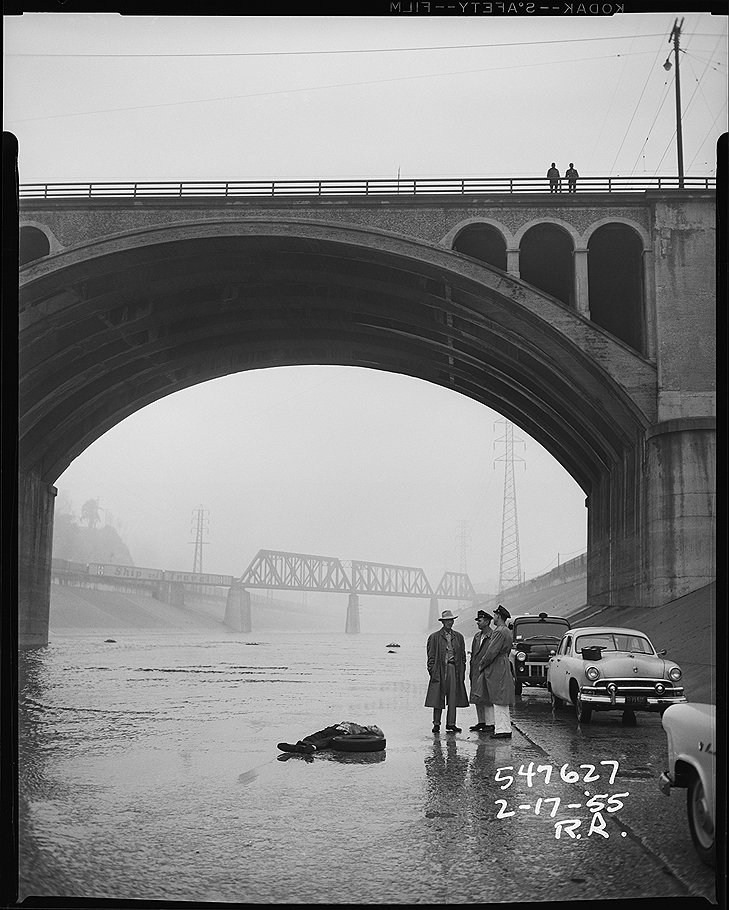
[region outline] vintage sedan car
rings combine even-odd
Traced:
[[[515,616],[507,623],[513,634],[513,643],[509,658],[517,697],[521,696],[523,685],[546,687],[548,665],[550,652],[554,652],[565,632],[570,629],[570,622],[564,617],[548,615],[545,611],[538,614],[526,614]]]
[[[668,755],[668,769],[659,776],[659,789],[668,797],[673,787],[687,789],[687,809],[689,830],[698,855],[705,864],[714,868],[716,855],[715,838],[716,808],[715,801],[716,767],[716,707],[710,704],[691,703],[669,707],[662,717],[662,724],[667,735]]]
[[[593,711],[622,711],[624,724],[635,724],[635,712],[662,712],[671,705],[687,702],[681,684],[682,672],[678,664],[665,658],[666,651],[657,652],[645,634],[633,629],[603,627],[574,628],[564,635],[555,653],[549,660],[547,684],[553,707],[558,708],[567,702],[575,706],[578,720],[582,725],[590,722]]]

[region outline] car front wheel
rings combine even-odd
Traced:
[[[689,828],[694,845],[701,860],[707,865],[713,868],[715,864],[715,830],[706,793],[698,775],[694,773],[691,778],[687,793],[687,804]]]

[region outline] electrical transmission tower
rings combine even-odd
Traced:
[[[195,527],[195,540],[189,542],[195,545],[193,565],[193,573],[203,574],[203,546],[208,543],[203,538],[208,531],[209,511],[201,505],[198,509],[193,511],[193,523]],[[193,530],[191,526],[191,534]]]
[[[504,462],[504,489],[500,567],[498,587],[499,594],[522,581],[514,465],[517,461],[526,464],[525,459],[514,455],[514,442],[524,444],[523,440],[514,440],[514,426],[509,420],[501,420],[496,422],[505,426],[504,436],[496,440],[494,444],[504,443],[504,452],[494,462]]]

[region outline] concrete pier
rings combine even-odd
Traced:
[[[235,632],[252,632],[251,600],[249,591],[239,585],[232,585],[228,591],[224,621],[225,626]]]
[[[431,597],[430,602],[428,621],[428,627],[430,630],[437,629],[440,611],[437,597]]]
[[[350,634],[360,634],[360,628],[359,598],[357,594],[351,593],[349,597],[346,620],[345,633]]]

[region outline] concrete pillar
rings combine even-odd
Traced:
[[[519,262],[520,252],[518,248],[514,250],[508,248],[506,252],[507,260],[507,274],[516,278],[520,278],[520,260]]]
[[[648,589],[646,593],[646,605],[655,606],[677,598],[716,580],[716,420],[712,417],[702,418],[680,418],[664,421],[648,429],[646,436],[645,479],[646,562],[648,567]]]
[[[575,304],[577,313],[586,318],[590,318],[588,283],[588,249],[574,249],[574,288]]]
[[[252,632],[251,602],[250,593],[243,586],[234,584],[228,589],[224,622],[225,626],[236,632]]]
[[[48,636],[50,604],[51,564],[54,506],[57,489],[52,485],[42,480],[38,475],[18,472],[18,524],[17,528],[18,564],[18,645],[22,648],[42,647],[48,645]]]
[[[431,597],[430,602],[428,621],[428,627],[431,629],[437,629],[438,625],[438,618],[440,614],[438,599],[437,597]]]
[[[644,249],[642,258],[643,276],[643,317],[644,339],[644,353],[647,358],[655,361],[657,348],[656,296],[655,277],[655,261],[653,251],[649,249]]]
[[[357,594],[351,593],[349,596],[346,620],[345,633],[350,634],[360,634],[360,628],[359,598]]]
[[[163,581],[159,583],[157,597],[161,602],[173,606],[184,606],[184,585],[180,582],[173,582]]]

